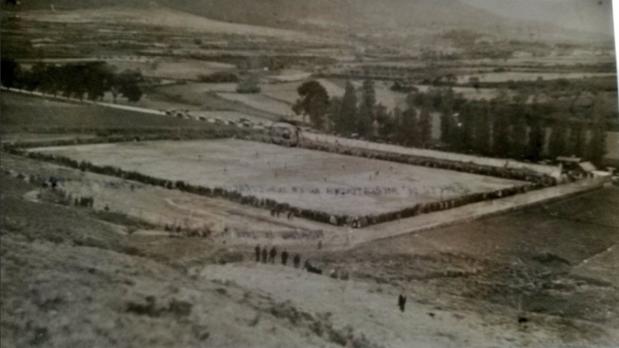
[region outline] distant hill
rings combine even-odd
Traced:
[[[567,13],[567,20],[573,21],[574,12],[557,12],[556,0],[375,0],[155,0],[29,0],[24,2],[23,9],[49,9],[52,3],[57,10],[81,8],[92,8],[112,6],[129,6],[133,7],[162,6],[209,18],[226,21],[276,27],[294,28],[315,26],[326,29],[362,32],[372,32],[384,30],[408,32],[413,31],[445,31],[451,29],[466,29],[514,38],[533,38],[537,40],[554,38],[588,40],[599,38],[579,31],[600,32],[587,26],[564,26],[560,28],[562,13]],[[580,12],[580,23],[587,23],[598,17],[595,7],[578,5],[582,2],[589,2],[595,0],[560,0],[574,4],[573,9],[588,9],[588,12]],[[525,3],[529,6],[519,6],[514,3]],[[545,16],[554,20],[541,21]],[[606,24],[598,24],[603,29]],[[528,18],[525,13],[532,14]]]
[[[53,5],[57,10],[67,9],[90,8],[113,6],[128,6],[139,7],[160,5],[215,19],[254,24],[273,25],[298,22],[310,18],[352,26],[364,25],[381,26],[391,26],[395,25],[414,26],[440,24],[492,25],[502,21],[498,16],[463,3],[459,0],[309,0],[305,1],[301,0],[28,0],[21,6],[25,9],[48,9]]]
[[[606,35],[612,35],[613,29],[612,6],[612,0],[499,0],[460,0],[466,3],[492,12],[510,18],[532,20],[548,23],[565,28],[570,29]]]

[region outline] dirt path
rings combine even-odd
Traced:
[[[587,179],[572,183],[533,191],[504,198],[470,204],[451,209],[394,221],[367,227],[354,232],[351,246],[362,244],[377,240],[396,237],[460,223],[464,223],[489,216],[505,213],[537,204],[559,199],[594,190],[601,187],[604,183],[604,179]]]

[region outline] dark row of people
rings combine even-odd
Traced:
[[[258,262],[275,264],[278,253],[276,247],[272,247],[269,251],[268,247],[261,248],[258,244],[255,248],[255,261]],[[282,265],[287,265],[289,257],[292,256],[285,250],[280,253],[280,260]],[[292,260],[292,262],[295,268],[299,268],[301,262],[301,258],[299,254],[295,254]]]
[[[451,160],[431,159],[421,158],[414,155],[390,153],[378,153],[368,149],[365,150],[352,148],[338,144],[333,145],[322,143],[315,143],[311,146],[324,151],[348,154],[360,157],[374,158],[401,163],[411,164],[421,166],[432,168],[437,168],[468,173],[484,175],[531,182],[545,186],[551,186],[557,183],[555,178],[543,173],[536,173],[530,170],[510,167],[507,160],[503,167],[467,162],[463,160],[459,161]],[[381,173],[377,172],[376,176]]]
[[[278,252],[275,246],[270,248],[266,247],[262,248],[258,245],[254,248],[255,254],[255,262],[268,263],[275,264],[277,258]],[[323,274],[323,270],[313,265],[309,260],[305,260],[303,265],[303,269],[307,270],[308,272],[316,274]],[[280,253],[280,261],[283,266],[288,265],[288,259],[292,256],[285,250]],[[297,252],[292,259],[292,264],[295,268],[299,268],[301,265],[301,257]]]
[[[280,217],[280,215],[285,215],[288,220],[290,220],[292,219],[294,215],[293,211],[289,210],[287,211],[275,208],[270,210],[270,215],[273,217]]]
[[[77,197],[73,199],[73,205],[76,206],[82,207],[93,208],[94,206],[94,198],[92,197]]]
[[[274,245],[269,251],[268,247],[261,248],[259,244],[254,248],[255,254],[255,261],[258,262],[275,264],[278,252]],[[323,273],[322,269],[313,265],[309,260],[305,260],[303,267],[306,270],[311,273],[317,274],[321,274]],[[398,306],[401,312],[405,311],[407,299],[406,295],[400,294],[398,297]],[[290,255],[288,252],[284,250],[280,255],[281,264],[286,266]],[[295,254],[292,262],[295,268],[299,268],[301,261],[299,253]]]

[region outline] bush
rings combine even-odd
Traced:
[[[211,74],[203,75],[199,75],[199,81],[207,83],[235,83],[239,82],[239,78],[236,74],[229,72],[216,72]]]

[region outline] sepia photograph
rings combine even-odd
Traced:
[[[249,348],[619,348],[619,108],[617,60],[619,1],[607,0],[0,0],[0,347]]]

